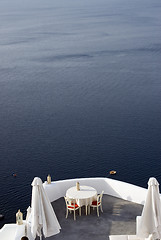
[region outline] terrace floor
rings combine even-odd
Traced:
[[[65,218],[66,210],[64,198],[60,198],[60,199],[53,202],[52,204],[57,217],[62,229],[60,233],[54,236],[45,239],[50,240],[109,240],[108,236],[111,235],[132,234],[136,234],[136,216],[141,215],[143,206],[138,204],[137,204],[107,195],[103,195],[103,213],[100,212],[100,217],[97,217],[96,209],[91,209],[91,214],[87,216],[85,214],[85,208],[82,208],[82,216],[79,216],[77,212],[76,217],[76,222],[73,218],[73,213],[69,214],[67,219]]]

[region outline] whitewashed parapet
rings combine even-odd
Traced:
[[[146,199],[147,189],[127,183],[112,179],[108,178],[80,178],[78,179],[71,179],[65,180],[55,181],[50,184],[49,185],[46,181],[43,185],[46,192],[51,202],[56,200],[66,195],[66,193],[67,189],[71,187],[76,185],[76,182],[80,181],[80,185],[88,185],[93,187],[98,191],[96,192],[101,193],[103,189],[104,190],[104,194],[106,194],[120,198],[126,200],[140,204],[144,205]]]
[[[20,240],[22,236],[25,236],[25,224],[21,225],[13,224],[6,224],[3,226],[4,227],[0,229],[0,240]]]

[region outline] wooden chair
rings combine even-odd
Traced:
[[[99,206],[101,210],[101,212],[103,212],[102,205],[102,199],[104,191],[102,191],[102,193],[97,195],[97,200],[93,201],[91,205],[90,206],[94,208],[92,209],[97,208],[97,214],[99,218]]]
[[[74,220],[76,220],[76,216],[75,211],[79,209],[79,214],[81,217],[81,207],[77,205],[76,200],[74,199],[69,198],[65,196],[64,198],[66,203],[66,219],[68,216],[68,212],[71,211],[69,212],[73,211],[74,213]]]

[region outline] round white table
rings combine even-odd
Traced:
[[[90,215],[90,205],[93,203],[91,202],[97,199],[97,193],[96,189],[92,188],[94,187],[86,186],[80,186],[80,190],[78,191],[76,188],[76,186],[73,187],[69,188],[66,193],[66,196],[72,199],[76,199],[78,205],[81,207],[85,205],[86,207],[86,216],[87,214],[87,206],[88,208],[88,212]]]

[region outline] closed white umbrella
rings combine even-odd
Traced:
[[[137,235],[141,237],[147,237],[151,234],[152,235],[152,239],[160,239],[161,237],[161,204],[159,190],[159,184],[155,178],[150,178],[148,182],[148,188],[147,195],[144,207],[143,208],[142,214]]]
[[[33,238],[36,238],[36,235],[40,236],[41,239],[41,233],[42,231],[45,237],[45,238],[59,233],[61,228],[58,221],[51,204],[46,194],[42,184],[42,180],[40,178],[36,177],[35,177],[32,183],[32,193],[31,210],[31,214],[30,214],[28,222],[29,222],[31,227],[31,231]]]

